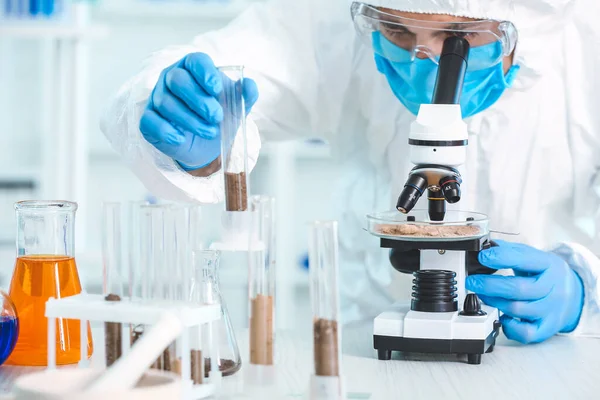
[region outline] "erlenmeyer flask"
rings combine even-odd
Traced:
[[[15,347],[19,333],[19,322],[17,313],[13,302],[5,292],[0,290],[0,300],[2,304],[0,311],[0,366],[4,363]]]
[[[63,201],[24,201],[15,204],[17,223],[17,257],[9,292],[17,310],[19,318],[20,330],[16,346],[6,363],[16,365],[41,366],[47,365],[47,334],[48,324],[45,315],[45,306],[49,297],[62,298],[78,294],[82,291],[74,256],[74,227],[77,204]],[[61,365],[77,363],[80,359],[80,324],[79,320],[57,319],[56,324],[56,364]],[[92,353],[92,339],[91,330],[88,323],[88,341],[84,345],[88,350],[88,358]]]
[[[215,352],[219,370],[223,376],[234,375],[241,367],[241,359],[237,343],[231,322],[219,288],[218,269],[220,256],[220,252],[213,250],[202,250],[193,252],[193,260],[194,276],[191,289],[191,300],[203,304],[221,304],[221,319],[207,324],[206,329],[202,330],[199,340],[192,341],[201,349],[204,360],[204,376],[208,378],[211,367],[211,359]],[[192,365],[192,375],[194,375],[194,365]],[[209,347],[217,345],[216,349]],[[199,349],[192,348],[192,352]]]

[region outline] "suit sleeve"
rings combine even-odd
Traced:
[[[119,91],[109,105],[101,123],[102,131],[116,150],[148,189],[157,196],[168,200],[213,203],[223,200],[223,185],[221,173],[205,178],[191,177],[171,159],[161,153],[144,140],[139,129],[139,122],[149,96],[162,70],[176,62],[189,53],[202,52],[212,57],[216,65],[245,65],[245,76],[257,80],[260,96],[247,123],[248,165],[252,169],[257,161],[261,145],[261,137],[271,140],[295,139],[300,137],[325,135],[335,120],[340,101],[339,94],[343,89],[351,67],[343,61],[332,65],[323,61],[323,43],[333,42],[347,54],[347,38],[340,42],[337,38],[347,34],[347,29],[335,31],[336,20],[328,17],[329,12],[340,18],[338,6],[315,7],[312,0],[304,2],[279,0],[253,5],[225,28],[196,37],[190,44],[170,47],[151,55],[144,64],[139,74],[130,79]],[[242,157],[240,149],[233,148],[234,157]],[[331,31],[329,37],[321,35],[323,31]],[[346,29],[349,24],[341,24]],[[329,76],[336,77],[328,81]]]

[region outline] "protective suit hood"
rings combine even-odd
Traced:
[[[548,17],[553,15],[560,16],[564,11],[564,9],[575,0],[530,0],[526,1],[508,0],[480,0],[476,1],[468,0],[374,0],[365,2],[374,6],[409,12],[435,14],[446,14],[464,17],[486,19],[507,20],[516,23],[521,21],[531,25],[540,23]]]

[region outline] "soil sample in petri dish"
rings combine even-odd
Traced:
[[[339,368],[338,345],[337,341],[338,333],[338,325],[337,321],[323,319],[319,319],[314,322],[313,333],[314,331],[314,352],[315,372],[317,376],[339,376]]]
[[[424,225],[404,224],[400,225],[386,224],[381,224],[376,226],[376,231],[381,234],[393,236],[432,237],[452,238],[453,237],[468,237],[480,235],[481,231],[480,227],[469,225],[458,225],[454,226],[450,225],[446,226]]]
[[[260,365],[273,365],[273,296],[269,296],[258,294],[251,302],[250,335],[250,363]]]
[[[246,211],[248,208],[248,204],[247,181],[245,172],[237,173],[231,173],[227,172],[225,175],[226,207],[226,211]]]
[[[18,314],[19,322],[19,333],[16,345],[6,364],[32,366],[47,366],[48,323],[45,314],[46,301],[51,297],[56,298],[63,298],[81,293],[81,287],[76,264],[75,257],[55,255],[28,255],[17,258],[15,268],[10,286],[9,295],[13,301]],[[56,319],[56,365],[77,364],[80,360],[80,349],[82,345],[80,334],[80,321],[69,319]],[[82,344],[87,347],[88,358],[92,355],[93,350],[91,329],[88,322],[87,343]]]
[[[106,365],[108,368],[122,356],[122,323],[105,322],[105,343]],[[105,297],[106,301],[116,302],[121,301],[120,295],[110,294]]]

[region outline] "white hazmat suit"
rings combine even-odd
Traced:
[[[407,136],[413,117],[394,96],[384,76],[377,71],[372,50],[362,44],[354,31],[348,0],[281,1],[254,5],[224,29],[197,37],[188,45],[173,47],[152,55],[141,72],[123,87],[107,112],[102,125],[105,134],[143,182],[156,196],[177,201],[217,202],[223,198],[222,182],[217,175],[207,178],[192,177],[142,139],[139,129],[140,117],[161,71],[191,52],[203,52],[212,57],[216,65],[246,65],[246,75],[256,80],[261,95],[250,116],[255,124],[249,124],[251,167],[255,164],[260,148],[260,139],[273,140],[320,136],[328,141],[344,171],[335,188],[339,210],[342,289],[342,312],[345,322],[376,315],[398,297],[406,296],[406,291],[398,289],[400,275],[391,268],[385,251],[362,229],[368,212],[392,209],[409,172]],[[513,85],[491,108],[468,119],[469,141],[467,162],[461,171],[465,180],[460,208],[489,214],[492,230],[521,233],[508,239],[556,251],[584,280],[585,300],[581,320],[574,334],[600,334],[600,261],[594,254],[600,244],[596,220],[600,204],[597,187],[600,164],[600,82],[597,72],[600,65],[600,34],[593,16],[600,15],[596,0],[373,0],[368,4],[400,10],[512,21],[520,34],[513,62],[522,66]]]

